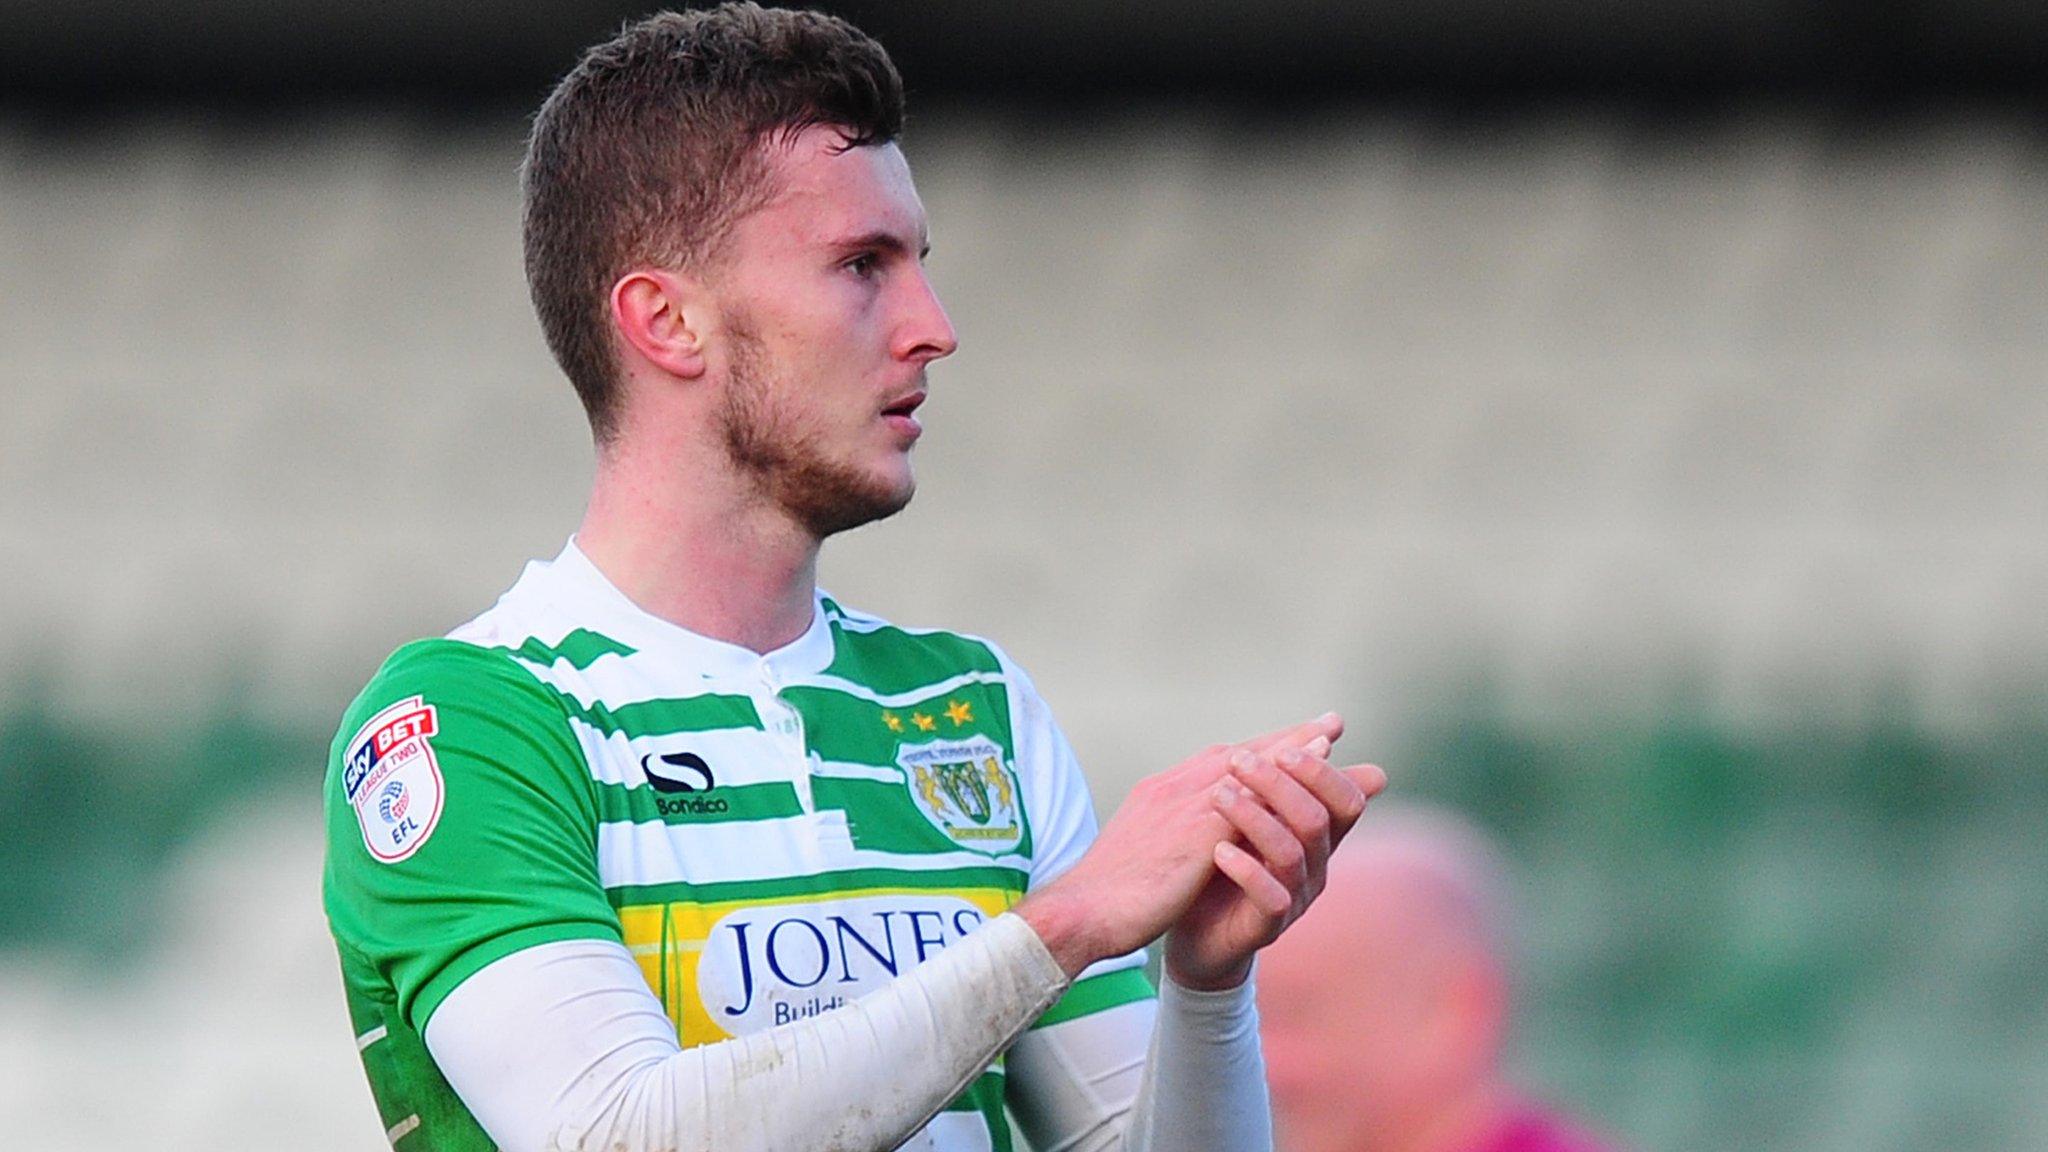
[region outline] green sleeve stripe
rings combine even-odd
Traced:
[[[764,729],[758,713],[748,696],[709,694],[690,697],[653,699],[612,707],[597,702],[586,707],[570,695],[554,690],[571,718],[579,720],[604,735],[624,734],[628,739],[732,728]]]
[[[607,897],[614,908],[669,903],[722,903],[730,901],[761,900],[828,894],[855,890],[892,888],[941,891],[992,889],[1022,894],[1029,877],[1023,870],[993,866],[928,870],[875,868],[846,870],[764,880],[615,886],[607,889]]]
[[[803,810],[792,785],[782,780],[753,784],[725,786],[693,793],[658,793],[651,786],[631,786],[608,782],[597,783],[598,819],[608,822],[698,824],[802,816]]]
[[[603,940],[624,944],[616,920],[608,925],[585,919],[538,925],[490,937],[452,959],[442,970],[423,983],[411,1007],[409,1022],[422,1036],[434,1012],[451,992],[464,981],[491,963],[529,947],[563,940]]]
[[[550,667],[559,661],[566,661],[577,670],[586,669],[599,658],[606,655],[632,656],[637,650],[603,635],[583,629],[577,629],[567,634],[554,646],[545,645],[535,638],[529,638],[516,648],[501,649],[520,659]]]
[[[1045,1027],[1099,1012],[1128,1003],[1154,998],[1157,994],[1142,968],[1130,968],[1080,980],[1050,1009],[1032,1027]]]
[[[950,1101],[943,1111],[952,1112],[978,1112],[986,1116],[1002,1116],[1001,1108],[1004,1098],[1005,1074],[999,1071],[990,1070],[984,1072],[959,1096]]]

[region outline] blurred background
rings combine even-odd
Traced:
[[[964,344],[935,374],[916,505],[827,549],[826,587],[876,613],[994,635],[1036,673],[1111,809],[1134,780],[1196,747],[1336,706],[1400,792],[1457,806],[1504,839],[1529,905],[1515,1068],[1527,1083],[1635,1149],[2012,1149],[2048,1147],[2048,147],[2041,109],[2048,8],[1999,0],[1606,2],[964,4],[874,0],[837,6],[892,49],[913,90],[907,149],[934,222],[933,270]],[[318,899],[318,782],[338,714],[390,648],[466,620],[574,528],[591,462],[580,412],[540,341],[521,282],[515,173],[525,118],[579,49],[645,9],[591,0],[512,5],[136,0],[116,7],[0,0],[0,1087],[0,1119],[40,1149],[377,1149],[384,1141],[353,1051]]]

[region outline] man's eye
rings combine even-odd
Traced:
[[[871,254],[863,254],[847,262],[846,267],[857,276],[864,278],[871,277],[878,268],[878,262],[875,256]]]

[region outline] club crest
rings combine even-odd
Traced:
[[[897,760],[905,773],[907,787],[917,808],[936,828],[961,847],[997,856],[1015,850],[1022,841],[1023,829],[1018,791],[1014,773],[1005,765],[1002,748],[986,736],[977,736],[963,740],[943,740],[901,748]]]

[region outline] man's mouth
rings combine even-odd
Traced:
[[[901,398],[884,408],[882,414],[886,416],[913,419],[915,411],[926,400],[926,393],[922,390]]]
[[[922,389],[896,400],[882,410],[883,420],[902,438],[906,447],[922,436],[922,426],[915,416],[916,411],[926,398],[926,394]]]

